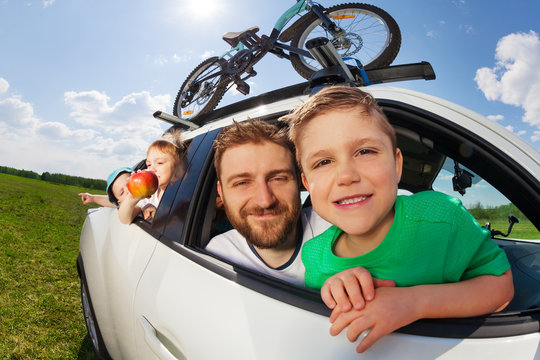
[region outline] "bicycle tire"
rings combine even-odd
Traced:
[[[321,20],[312,12],[305,15],[305,19],[302,19],[292,39],[292,47],[304,48],[307,40],[317,37],[326,37],[332,42],[342,57],[353,57],[359,59],[365,68],[369,69],[390,65],[397,55],[401,45],[401,32],[395,20],[385,11],[373,5],[357,3],[348,3],[333,6],[327,9],[327,14],[329,18],[334,20],[337,25],[346,31],[346,41],[350,41],[353,46],[347,47],[347,43],[338,38],[334,38],[321,25]],[[291,53],[290,60],[295,71],[303,77],[308,80],[314,72],[322,68],[316,60],[304,57],[297,54]],[[353,15],[352,20],[348,18],[338,19],[339,16],[343,17],[347,15]]]
[[[181,86],[176,97],[173,109],[173,114],[183,119],[197,123],[197,116],[207,113],[215,109],[224,95],[227,89],[227,83],[225,76],[219,76],[211,79],[203,83],[202,90],[200,85],[194,85],[195,81],[215,71],[221,71],[226,68],[227,63],[224,59],[216,57],[212,57],[205,60],[196,67],[188,76]],[[187,103],[183,100],[190,98]]]

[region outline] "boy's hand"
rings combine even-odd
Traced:
[[[373,278],[367,269],[361,267],[356,267],[338,273],[326,280],[321,290],[321,296],[324,303],[331,309],[333,309],[330,319],[332,323],[340,313],[350,311],[353,307],[357,310],[363,309],[367,301],[373,300],[375,293],[375,288],[379,287],[388,286],[392,287],[395,286],[395,282],[391,280],[384,280]]]
[[[371,301],[361,310],[354,309],[348,312],[340,313],[331,326],[330,333],[333,337],[338,334],[348,326],[347,337],[351,342],[355,342],[359,336],[365,331],[369,329],[369,332],[356,348],[357,353],[361,353],[365,351],[378,340],[388,334],[420,318],[414,297],[409,288],[393,287],[381,287],[376,290],[376,297]]]
[[[80,196],[83,203],[84,204],[88,204],[94,202],[93,197],[94,196],[88,193],[79,193],[78,196]]]

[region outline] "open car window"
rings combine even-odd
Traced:
[[[536,189],[524,183],[521,168],[498,149],[477,139],[475,134],[449,120],[405,104],[379,101],[397,133],[398,145],[404,154],[404,165],[400,193],[413,193],[426,190],[435,190],[444,192],[460,199],[483,226],[488,221],[492,229],[507,233],[508,227],[507,216],[511,213],[520,219],[508,238],[539,239],[537,209],[530,205],[537,202],[529,200],[538,196]],[[171,202],[167,227],[162,241],[181,253],[184,245],[204,256],[199,257],[190,252],[184,254],[214,272],[251,289],[298,307],[324,315],[331,313],[322,303],[318,293],[248,269],[207,252],[204,248],[213,236],[231,229],[223,210],[217,207],[216,175],[214,170],[212,144],[220,129],[216,129],[194,138],[184,182]],[[410,325],[399,331],[420,335],[448,336],[446,325],[456,327],[455,337],[475,337],[492,336],[494,331],[503,336],[528,331],[520,328],[521,321],[527,322],[528,311],[540,309],[540,267],[533,262],[528,262],[539,249],[540,243],[531,242],[529,247],[503,236],[496,236],[496,240],[506,252],[512,265],[517,296],[503,313],[510,317],[520,317],[511,330],[493,323],[485,325],[482,320],[473,323],[458,319],[441,323],[440,335],[422,321]],[[527,235],[522,235],[519,224],[525,224],[529,228]],[[471,326],[478,327],[490,326],[485,330],[477,330],[471,335]],[[302,191],[301,199],[309,204],[309,195]],[[273,122],[284,113],[280,113],[265,119]],[[469,174],[456,180],[462,173]],[[480,210],[489,209],[488,215]],[[472,180],[469,186],[468,177]]]

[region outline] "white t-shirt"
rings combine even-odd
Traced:
[[[290,260],[286,263],[277,268],[273,268],[267,265],[259,256],[255,250],[239,232],[234,229],[216,236],[210,240],[206,247],[207,251],[238,264],[262,273],[293,283],[297,285],[304,286],[304,275],[305,269],[300,254],[303,243],[312,238],[320,234],[332,225],[323,219],[310,207],[302,210],[301,214],[302,230],[302,241],[298,245]]]
[[[153,205],[156,209],[158,207],[160,200],[159,198],[158,200],[158,192],[161,190],[158,190],[148,198],[144,198],[140,200],[136,205],[142,209],[149,204]]]

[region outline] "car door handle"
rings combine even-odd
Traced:
[[[146,342],[150,348],[160,359],[175,360],[186,360],[186,358],[181,351],[172,345],[170,341],[166,341],[167,345],[162,341],[158,335],[159,333],[151,323],[143,316],[140,317],[140,322],[144,330],[145,338]]]

